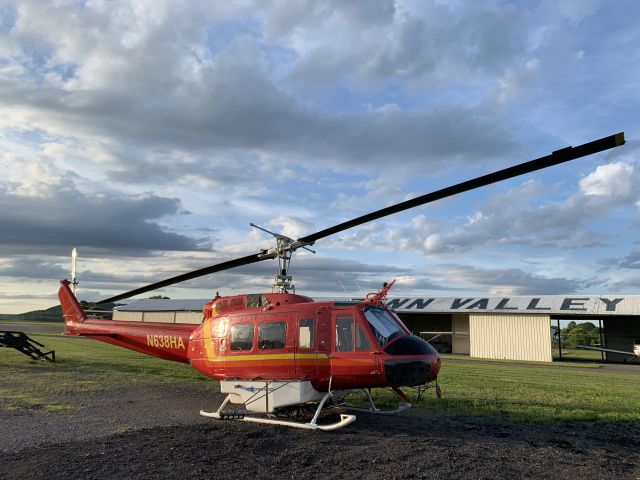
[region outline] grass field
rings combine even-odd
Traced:
[[[564,348],[563,346],[562,358],[570,360],[573,359],[598,361],[602,360],[603,356],[601,352],[589,350],[580,349],[572,348]],[[553,352],[557,356],[557,350]]]
[[[446,412],[480,415],[503,415],[514,421],[543,422],[578,420],[605,422],[630,422],[640,425],[640,375],[605,372],[593,365],[551,364],[475,361],[465,357],[444,355],[439,381],[443,391],[443,398],[437,400],[433,391],[426,392],[415,407]],[[32,410],[53,411],[74,409],[66,399],[79,394],[98,394],[109,390],[162,383],[198,382],[209,381],[188,365],[160,360],[89,339],[51,335],[34,335],[35,339],[56,350],[57,363],[32,362],[25,356],[11,349],[0,349],[0,407],[4,410]],[[389,394],[383,391],[377,398],[383,403],[387,402]]]
[[[539,365],[487,363],[444,359],[440,379],[444,393],[442,399],[434,399],[432,395],[421,404],[428,408],[480,414],[505,415],[512,420],[552,422],[562,420],[579,420],[613,422],[622,421],[640,423],[640,375],[605,372],[592,368],[578,368],[562,364]]]
[[[80,394],[95,394],[136,385],[141,386],[168,382],[173,383],[189,381],[209,381],[189,365],[161,360],[107,344],[84,338],[55,335],[30,335],[31,337],[56,351],[56,363],[30,361],[28,357],[12,349],[4,348],[0,349],[0,407],[5,410],[40,409],[47,411],[73,409],[64,399]]]

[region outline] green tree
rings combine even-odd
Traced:
[[[570,321],[566,328],[561,329],[562,341],[563,345],[569,347],[577,345],[592,345],[600,343],[600,335],[599,328],[590,322],[577,323],[574,321]]]

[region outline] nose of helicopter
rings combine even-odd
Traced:
[[[384,367],[388,382],[391,387],[416,386],[423,385],[436,379],[440,366],[440,359],[436,356],[435,358],[425,359],[389,359],[384,361]]]
[[[440,359],[438,354],[434,348],[427,342],[420,338],[412,335],[406,335],[384,349],[391,357],[384,360],[384,366],[388,384],[393,387],[412,386],[422,385],[436,379],[440,368]]]

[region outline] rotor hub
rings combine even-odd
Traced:
[[[292,281],[292,276],[288,274],[288,270],[292,255],[297,249],[302,248],[313,253],[316,252],[306,247],[314,243],[302,242],[278,233],[272,232],[255,224],[251,223],[250,225],[275,237],[276,243],[275,248],[261,251],[259,255],[261,259],[274,258],[278,258],[279,269],[279,273],[274,276],[274,280],[272,286],[272,292],[277,293],[295,293],[295,287]]]

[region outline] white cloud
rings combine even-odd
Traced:
[[[427,234],[423,246],[427,254],[435,255],[447,253],[457,253],[500,246],[518,245],[523,246],[552,246],[570,248],[581,248],[602,244],[606,237],[602,234],[582,230],[590,221],[603,217],[613,210],[632,204],[640,193],[633,190],[630,185],[639,184],[634,171],[630,166],[610,164],[597,169],[579,183],[581,190],[560,202],[537,205],[539,197],[533,198],[528,191],[532,185],[527,183],[504,194],[494,196],[492,200],[469,216],[465,223],[440,225],[437,232]]]
[[[573,187],[569,185],[545,185],[538,181],[527,180],[506,192],[494,195],[466,216],[464,221],[434,217],[428,219],[423,216],[414,217],[410,225],[372,228],[368,226],[342,236],[336,243],[344,246],[350,244],[360,247],[390,248],[399,251],[421,252],[429,256],[460,255],[464,253],[513,246],[542,248],[547,247],[577,249],[604,245],[607,241],[607,232],[595,232],[583,229],[589,222],[603,217],[613,210],[634,205],[640,193],[633,186],[640,184],[636,169],[628,163],[615,162],[598,167]],[[558,194],[561,188],[565,191],[578,190],[572,194],[566,194],[563,201],[545,202],[545,198],[553,193]]]
[[[640,183],[640,178],[633,165],[621,162],[615,162],[604,165],[598,166],[595,171],[591,173],[580,181],[580,187],[583,194],[589,196],[611,197],[613,199],[620,201],[625,201],[632,195],[638,195],[639,192],[635,191]]]
[[[603,280],[569,278],[561,277],[550,277],[543,275],[530,273],[516,268],[494,269],[480,268],[468,265],[439,265],[438,269],[444,277],[444,281],[455,282],[467,286],[471,285],[477,291],[486,292],[490,295],[514,295],[570,293],[583,290],[589,287],[603,284]]]
[[[3,226],[3,233],[0,237],[0,242],[5,252],[40,253],[58,254],[74,245],[106,250],[135,251],[143,255],[152,250],[200,250],[209,246],[204,242],[167,231],[153,221],[165,216],[179,213],[179,199],[162,197],[147,192],[133,196],[97,191],[90,194],[83,193],[76,186],[78,175],[61,172],[58,176],[51,174],[49,168],[34,163],[30,168],[32,176],[26,176],[24,181],[0,182],[0,222]]]
[[[191,174],[194,164],[188,161],[191,152],[215,152],[215,156],[246,164],[247,155],[278,157],[281,164],[302,163],[316,169],[318,158],[333,169],[343,169],[348,165],[384,165],[389,161],[410,166],[427,159],[434,165],[453,154],[461,158],[496,155],[513,147],[504,125],[495,121],[499,117],[489,104],[460,105],[429,111],[418,109],[331,112],[295,95],[281,85],[270,74],[277,59],[263,45],[261,37],[239,32],[219,50],[215,50],[216,32],[233,13],[199,6],[189,9],[169,2],[153,3],[153,9],[124,1],[88,4],[78,10],[73,3],[57,5],[23,2],[17,9],[16,27],[3,35],[14,43],[21,53],[4,61],[27,66],[28,75],[1,77],[0,109],[14,125],[24,125],[58,136],[73,131],[75,137],[87,142],[104,142],[110,177],[119,181],[136,178],[142,169],[154,179],[174,179],[180,169],[148,168],[149,164],[160,162],[157,151],[177,150],[171,161]],[[372,18],[378,15],[335,6],[335,16]],[[461,128],[466,132],[462,139],[457,134]],[[235,14],[248,13],[240,6]],[[204,158],[196,164],[206,165]],[[62,33],[57,26],[65,24]]]
[[[44,2],[26,0],[7,2],[0,9],[0,209],[2,255],[33,256],[5,267],[7,282],[30,269],[54,276],[64,269],[72,237],[83,246],[84,255],[100,259],[85,270],[85,286],[98,293],[105,286],[118,288],[117,278],[135,283],[155,277],[144,257],[154,252],[160,277],[252,252],[272,242],[248,227],[250,220],[295,237],[406,198],[408,189],[424,193],[424,185],[473,176],[488,165],[506,164],[506,153],[528,153],[595,138],[619,124],[633,132],[638,110],[638,33],[634,2],[531,2],[527,4],[394,0],[270,2],[68,1]],[[587,267],[574,276],[548,268],[559,247],[568,255],[597,253],[604,257],[612,242],[631,252],[628,229],[637,227],[637,158],[632,138],[622,152],[605,156],[609,164],[596,170],[595,159],[556,169],[557,177],[537,176],[505,193],[473,192],[467,209],[460,198],[362,227],[324,241],[317,248],[347,248],[363,265],[334,265],[331,276],[344,282],[352,276],[374,288],[394,270],[365,271],[363,267],[392,247],[405,265],[424,262],[424,256],[448,256],[468,265],[472,280],[464,284],[435,271],[428,279],[414,268],[399,272],[412,288],[437,289],[452,282],[455,288],[491,289],[490,276],[500,279],[500,288],[589,289]],[[198,287],[222,284],[243,291],[247,285],[268,286],[272,265],[192,283]],[[509,262],[539,254],[548,263],[525,271],[499,266],[489,270],[467,254],[509,252]],[[298,285],[340,292],[339,283],[304,267]],[[112,261],[111,254],[126,260],[127,266]],[[216,253],[201,252],[213,243]]]
[[[313,224],[311,223],[289,215],[282,214],[268,221],[268,226],[278,228],[274,233],[279,233],[294,239],[301,237],[312,232]]]
[[[278,2],[265,11],[265,21],[270,27],[267,31],[274,37],[288,41],[301,57],[293,71],[293,77],[308,82],[329,82],[352,77],[365,84],[378,84],[393,81],[403,81],[412,84],[435,84],[460,80],[471,73],[496,70],[504,66],[511,56],[523,50],[524,45],[518,31],[524,19],[523,13],[509,5],[484,5],[480,7],[471,2],[459,7],[433,2],[387,1],[372,2],[306,2],[297,4],[297,9]],[[337,44],[343,48],[332,48]]]

